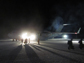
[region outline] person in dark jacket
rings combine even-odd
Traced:
[[[70,49],[74,49],[73,42],[72,44],[72,39],[68,41],[68,47],[69,51]]]
[[[21,42],[23,42],[23,39],[21,39]]]
[[[16,40],[17,42],[17,39]]]
[[[14,39],[13,40],[14,42]]]
[[[24,43],[27,43],[27,38],[26,38]]]
[[[38,45],[40,45],[40,39],[38,37],[38,41],[37,39],[38,42]]]

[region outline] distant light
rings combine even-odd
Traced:
[[[64,26],[69,25],[71,24],[63,24]]]
[[[29,39],[30,37],[30,40],[35,40],[36,39],[36,35],[35,34],[31,34],[23,33],[21,37],[21,38],[25,39]]]
[[[63,38],[68,38],[68,35],[63,35]]]
[[[26,39],[27,37],[27,33],[23,33],[22,36],[23,39]]]
[[[77,34],[77,32],[74,33]]]

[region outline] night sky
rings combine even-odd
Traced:
[[[19,33],[23,30],[29,31],[32,32],[32,31],[35,32],[43,31],[43,30],[47,29],[51,30],[52,26],[55,30],[56,29],[56,24],[57,24],[60,23],[58,24],[69,23],[71,24],[74,23],[72,24],[77,23],[80,27],[79,23],[80,24],[84,22],[84,3],[79,1],[67,1],[59,0],[53,1],[43,0],[35,1],[37,0],[33,1],[31,0],[25,1],[13,0],[9,1],[5,0],[7,1],[0,0],[0,38],[7,37],[8,34],[11,33]],[[55,24],[52,23],[57,23]]]

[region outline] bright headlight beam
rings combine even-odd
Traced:
[[[30,40],[35,40],[36,38],[36,36],[35,35],[31,35],[30,38]]]
[[[68,36],[67,35],[63,35],[63,38],[68,38]]]
[[[30,34],[28,35],[27,33],[23,33],[21,37],[21,38],[26,39],[26,38],[29,39],[30,37],[30,40],[35,40],[36,39],[36,35],[34,34]]]
[[[23,33],[25,34],[22,34],[22,38],[25,39],[27,38],[27,33]]]

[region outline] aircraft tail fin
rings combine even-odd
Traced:
[[[60,25],[58,29],[57,28],[57,32],[61,32],[61,31],[63,27],[63,25]]]
[[[81,29],[81,27],[80,27],[77,32],[77,34],[79,34]]]

